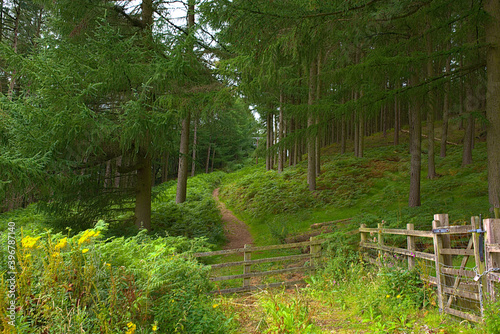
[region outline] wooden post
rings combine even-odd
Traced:
[[[416,249],[415,242],[415,236],[412,236],[408,235],[407,238],[407,249],[413,254],[408,257],[408,269],[412,271],[415,267],[415,253],[414,253]],[[407,226],[407,230],[409,231],[413,231],[414,229],[414,224],[408,223]]]
[[[439,225],[437,228],[444,228],[449,227],[449,219],[448,214],[434,214],[434,221],[437,221]],[[450,235],[442,234],[440,237],[442,244],[441,249],[450,249],[451,247]],[[452,256],[453,255],[447,254],[443,256],[443,261],[442,263],[446,266],[453,267]],[[441,282],[450,288],[453,284],[453,278],[449,276],[445,276],[445,281]]]
[[[379,247],[384,245],[384,243],[382,231],[383,227],[383,223],[378,223],[378,245]],[[381,261],[382,258],[382,252],[380,249],[378,252],[378,256]]]
[[[477,274],[481,275],[485,272],[485,263],[481,261],[480,257],[480,247],[484,247],[484,240],[482,245],[480,245],[480,233],[474,232],[473,231],[472,236],[474,251],[475,265],[477,269]],[[479,297],[485,300],[487,287],[486,277],[482,276],[480,282],[478,282],[478,292],[483,295]],[[480,218],[476,216],[477,217],[471,217],[471,222],[472,230],[482,229],[481,228]],[[481,310],[480,310],[482,317],[484,311],[483,307],[483,303],[480,303]]]
[[[314,267],[318,265],[319,263],[319,259],[315,258],[320,255],[321,249],[321,245],[319,244],[312,244],[312,243],[315,239],[315,237],[310,237],[310,241],[311,243],[310,248],[311,262],[311,266]]]
[[[243,274],[247,274],[251,273],[251,264],[244,264],[243,273]],[[251,251],[245,250],[244,253],[244,261],[250,261],[251,259]],[[243,287],[247,287],[250,286],[250,278],[243,278]],[[251,247],[251,245],[245,244],[243,248],[247,249]]]
[[[368,233],[364,232],[360,232],[360,236],[361,238],[360,243],[361,247],[365,242],[366,244],[368,237]],[[362,224],[361,223],[360,228],[366,228],[366,224]]]
[[[488,252],[489,245],[500,244],[500,219],[485,219],[483,223],[486,234],[485,242],[486,244],[486,250],[485,258],[486,262],[485,269],[488,270],[495,268],[500,268],[500,252]],[[498,297],[495,295],[494,286],[492,283],[490,278],[493,277],[500,280],[500,273],[496,272],[487,275],[487,291],[490,297],[494,300]]]
[[[443,255],[441,254],[442,244],[442,235],[435,233],[433,237],[435,258],[436,274],[437,288],[438,304],[440,314],[444,311],[443,294],[443,288],[442,284],[444,284],[444,276],[441,269],[442,265],[444,261]],[[432,229],[436,229],[440,227],[440,222],[435,220],[432,223]]]

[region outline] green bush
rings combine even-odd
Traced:
[[[16,315],[16,327],[24,333],[73,333],[77,332],[96,333],[184,333],[227,333],[228,320],[213,305],[207,293],[213,288],[207,276],[209,268],[200,264],[190,257],[190,253],[211,250],[205,239],[189,239],[182,237],[153,238],[144,231],[131,238],[102,239],[107,226],[101,223],[95,229],[87,230],[71,238],[48,232],[36,235],[18,235],[16,258],[18,267],[16,281],[16,304],[19,308]],[[5,317],[8,303],[6,283],[0,286],[0,327],[4,333],[9,333],[9,325]],[[2,254],[0,268],[2,279],[8,278],[6,256]]]

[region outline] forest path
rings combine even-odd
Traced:
[[[224,229],[226,238],[228,239],[228,243],[222,248],[225,249],[243,248],[245,244],[253,244],[253,239],[250,233],[247,225],[236,217],[230,210],[226,208],[225,204],[220,201],[219,196],[219,187],[213,191],[213,196],[217,203],[222,215],[222,220],[224,224]]]

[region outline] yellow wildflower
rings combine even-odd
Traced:
[[[95,232],[94,237],[98,237],[100,235],[100,231],[96,231],[98,232]]]
[[[219,305],[220,304],[213,304],[213,308],[217,308]]]
[[[78,245],[80,245],[89,240],[91,237],[96,236],[96,232],[92,230],[86,230],[83,234],[79,239],[78,241]],[[99,234],[98,232],[97,235]]]
[[[56,244],[55,249],[55,250],[59,250],[63,248],[67,245],[67,237],[64,238],[59,240],[58,244]]]
[[[157,325],[153,325],[152,328],[153,331],[156,332],[158,328]]]
[[[52,254],[52,257],[56,258],[60,256],[60,253],[58,252],[56,252]]]
[[[29,236],[25,236],[21,241],[22,247],[30,249],[35,247],[35,245],[38,239],[40,239],[40,236],[35,238]]]
[[[396,298],[399,298],[397,299],[401,298],[401,295],[397,295]]]
[[[390,295],[386,295],[386,298],[390,298]]]
[[[89,251],[89,249],[85,248],[87,249],[82,249],[82,252],[83,254]]]
[[[134,323],[130,322],[128,324],[127,322],[128,331],[127,329],[126,334],[131,334],[135,333],[136,329],[136,325]]]

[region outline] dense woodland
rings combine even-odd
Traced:
[[[400,228],[409,222],[417,229],[428,230],[434,213],[448,213],[454,224],[466,224],[471,215],[500,218],[500,0],[87,0],[0,0],[0,245],[0,330],[6,333],[316,333],[331,332],[500,333],[500,302],[485,301],[484,324],[452,323],[438,313],[434,288],[422,280],[428,270],[423,262],[413,269],[393,256],[376,268],[365,261],[359,247],[359,224]],[[215,296],[208,293],[221,287],[210,280],[210,264],[221,259],[199,260],[192,254],[224,247],[228,235],[215,194],[247,225],[254,244],[266,246],[310,237],[312,223],[332,226],[322,232],[324,261],[316,271],[304,278],[309,286],[291,291],[263,291],[245,296]],[[404,246],[406,237],[385,239],[387,246]],[[417,251],[432,252],[432,243],[420,242]],[[285,264],[267,264],[271,270]],[[453,239],[453,247],[464,241]]]
[[[266,168],[281,171],[307,157],[309,190],[316,191],[316,178],[321,172],[321,148],[337,141],[344,154],[347,140],[353,140],[355,157],[363,157],[365,136],[395,128],[393,142],[398,144],[401,131],[410,131],[411,175],[408,206],[419,206],[422,154],[428,155],[427,178],[437,178],[434,157],[447,155],[449,122],[458,122],[463,130],[463,165],[471,164],[474,141],[488,139],[489,202],[492,208],[499,209],[500,185],[499,53],[499,5],[497,1],[384,1],[230,1],[226,0],[173,2],[167,1],[65,1],[5,0],[1,2],[0,30],[1,46],[1,167],[3,211],[38,201],[45,203],[46,209],[87,224],[113,210],[135,208],[135,225],[151,228],[151,186],[178,174],[177,203],[185,202],[187,175],[225,167],[236,168],[258,144],[258,153],[266,158]],[[251,110],[258,113],[265,127],[265,137],[259,140]],[[435,121],[441,123],[440,138],[435,138]],[[421,140],[427,140],[429,149],[422,153]],[[422,124],[428,125],[422,134]]]

